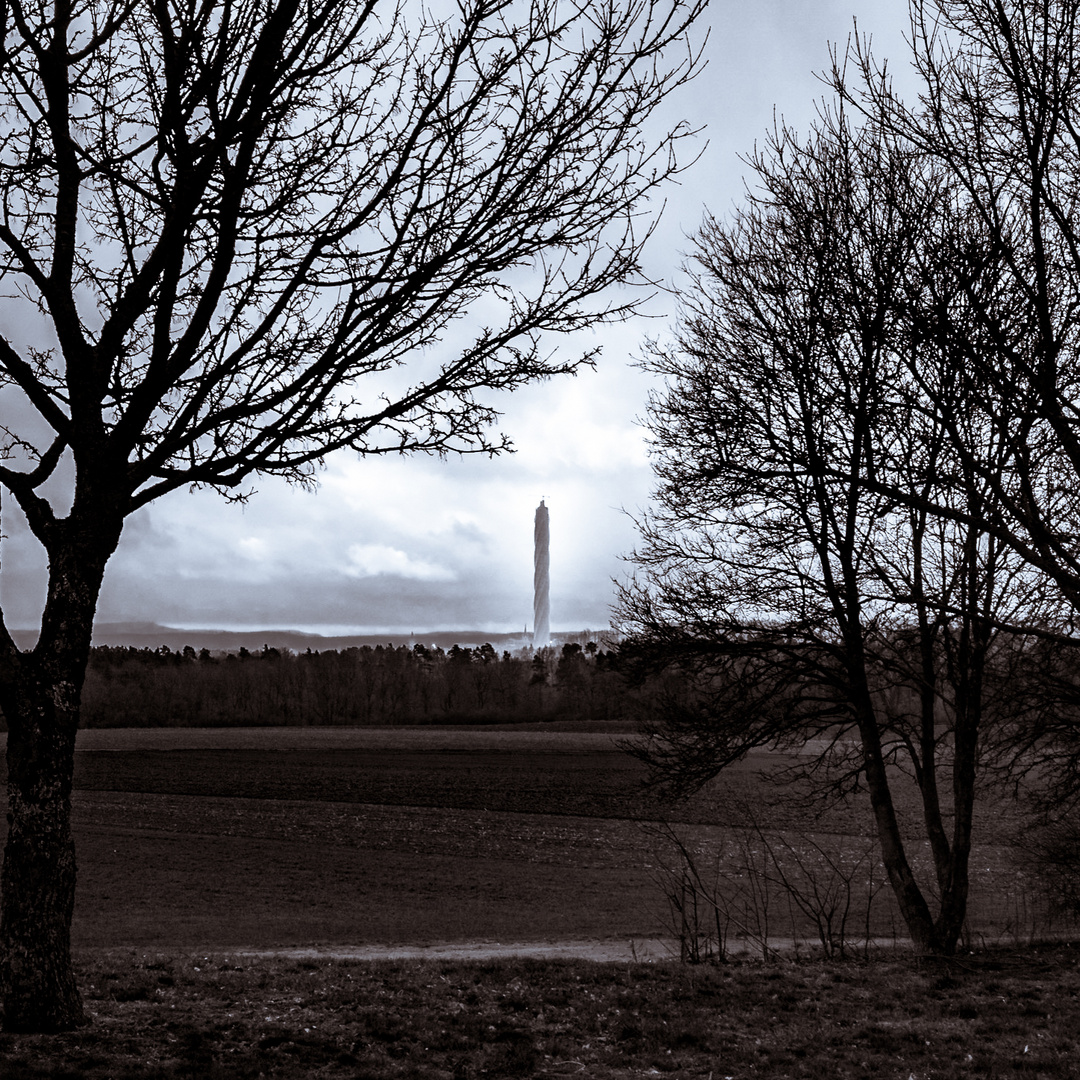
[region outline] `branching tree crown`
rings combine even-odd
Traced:
[[[135,506],[186,483],[235,484],[253,470],[302,476],[329,450],[485,449],[493,413],[476,395],[573,367],[540,355],[539,336],[626,312],[635,301],[600,298],[607,285],[634,279],[641,242],[640,200],[675,170],[672,150],[686,128],[649,143],[641,128],[662,97],[692,71],[694,57],[661,58],[697,11],[679,5],[514,3],[486,0],[464,5],[442,24],[373,1],[330,0],[312,7],[287,0],[280,4],[150,3],[8,6],[1,152],[6,320],[30,347],[0,344],[3,376],[20,390],[55,433],[47,449],[18,443],[35,461],[31,477],[8,468],[2,477],[37,521],[31,491],[50,474],[62,452],[110,456]],[[359,381],[414,359],[484,296],[494,320],[460,354],[433,364],[389,400]]]
[[[911,4],[911,61],[920,79],[920,101],[908,104],[895,94],[886,72],[860,38],[834,65],[832,80],[842,99],[878,126],[915,146],[950,182],[993,253],[1003,282],[1013,293],[1013,310],[1022,317],[1003,321],[996,305],[973,304],[981,348],[966,351],[967,370],[990,391],[985,400],[972,402],[992,424],[997,402],[1010,401],[1016,412],[1010,468],[1002,473],[966,446],[961,432],[950,433],[951,450],[995,488],[996,509],[985,515],[985,526],[1053,581],[1080,612],[1080,545],[1077,531],[1080,448],[1077,431],[1080,374],[1077,314],[1080,309],[1080,181],[1080,9],[1074,0],[914,0]],[[948,400],[939,396],[939,415],[947,416]],[[893,496],[910,503],[912,497],[896,490]]]
[[[863,40],[856,40],[843,58],[837,56],[831,78],[841,98],[871,123],[918,148],[960,193],[965,213],[976,223],[999,269],[1001,289],[1012,294],[1012,317],[1002,318],[1000,304],[971,304],[977,348],[970,349],[953,333],[969,375],[985,392],[969,398],[969,409],[984,424],[1001,426],[1003,403],[1011,414],[1004,462],[986,459],[950,421],[953,401],[943,388],[928,388],[926,403],[945,424],[951,453],[992,490],[994,497],[981,508],[981,526],[1052,583],[1072,608],[1068,617],[1045,625],[1035,618],[1022,628],[1047,637],[1041,649],[1030,651],[1032,677],[1012,683],[1033,705],[1039,719],[1015,734],[1047,768],[1042,775],[1046,807],[1074,805],[1080,785],[1075,684],[1072,680],[1080,603],[1080,442],[1077,429],[1080,416],[1080,230],[1080,7],[1072,0],[912,0],[910,58],[922,84],[919,101],[907,103],[895,94],[885,70]],[[914,506],[921,494],[895,486],[887,493],[901,505]],[[923,503],[934,516],[956,515],[956,507]],[[941,312],[931,332],[948,334],[949,313]]]

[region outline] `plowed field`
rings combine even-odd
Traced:
[[[73,933],[76,946],[206,947],[413,944],[460,940],[521,941],[648,937],[664,932],[664,919],[649,875],[648,838],[636,820],[656,816],[656,806],[641,789],[641,767],[596,733],[336,729],[275,729],[263,731],[97,731],[80,733],[73,814],[81,874]]]
[[[707,794],[687,805],[664,805],[643,788],[644,769],[616,745],[628,733],[542,729],[353,729],[99,730],[79,733],[73,815],[81,871],[73,932],[75,945],[216,948],[324,948],[468,941],[515,942],[647,939],[670,931],[667,903],[656,883],[656,820],[673,819],[707,860],[735,830],[745,832],[749,815],[791,845],[792,858],[866,845],[866,810],[850,804],[813,819],[785,793],[760,782],[759,770],[777,759],[762,754],[725,773]],[[984,844],[973,861],[973,915],[992,928],[1015,916],[1008,859]],[[982,808],[1000,827],[1000,808]],[[886,913],[878,930],[895,925]]]

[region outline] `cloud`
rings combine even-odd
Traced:
[[[263,538],[255,536],[249,536],[240,539],[236,546],[243,557],[256,562],[265,562],[268,557],[268,545]]]
[[[405,552],[383,544],[354,544],[349,547],[348,552],[350,563],[344,571],[349,577],[363,578],[384,575],[433,582],[454,580],[454,574],[443,567],[422,560],[414,559]]]

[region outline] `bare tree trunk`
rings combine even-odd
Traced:
[[[74,745],[78,714],[78,691],[74,679],[52,687],[34,673],[19,681],[17,713],[4,700],[9,729],[7,749],[9,828],[0,878],[0,984],[3,990],[4,1030],[54,1032],[73,1028],[85,1022],[82,1003],[73,974],[70,949],[70,930],[75,896],[76,864],[70,821]]]
[[[958,689],[954,741],[953,788],[954,828],[949,879],[943,888],[938,926],[939,937],[951,944],[948,951],[953,952],[965,925],[970,887],[969,863],[970,859],[977,764],[977,749],[982,717],[983,677],[987,645],[984,630],[981,639],[975,647],[975,659],[968,664]]]
[[[3,1003],[3,1028],[8,1031],[58,1032],[86,1022],[72,967],[70,933],[76,885],[76,860],[70,825],[74,753],[81,693],[88,660],[94,614],[106,563],[119,540],[122,518],[117,514],[108,527],[103,499],[97,514],[83,515],[81,492],[70,518],[55,525],[50,536],[50,582],[39,641],[31,652],[19,653],[7,635],[0,663],[0,703],[8,724],[8,834],[0,880],[0,991]]]
[[[948,951],[939,940],[935,930],[934,920],[925,898],[912,872],[904,846],[888,780],[876,723],[871,720],[860,725],[866,777],[885,869],[900,910],[915,945],[926,952],[936,953]]]

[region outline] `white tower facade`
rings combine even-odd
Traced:
[[[535,512],[534,525],[534,616],[533,649],[546,647],[550,642],[549,558],[549,512],[542,498]]]

